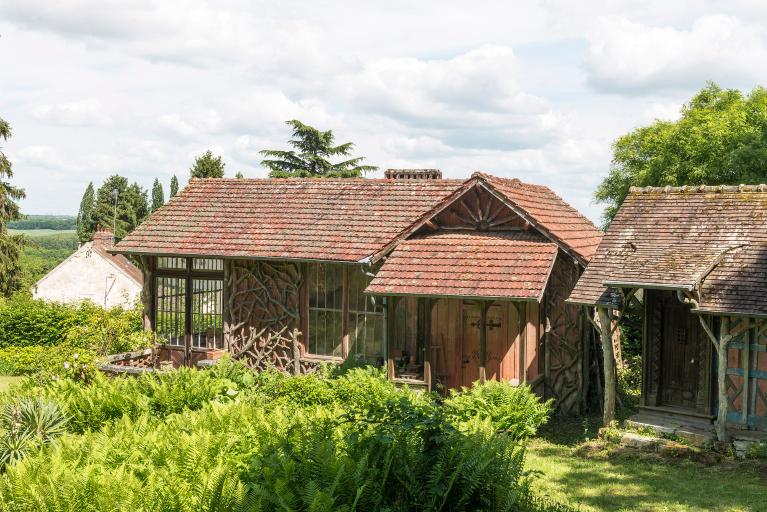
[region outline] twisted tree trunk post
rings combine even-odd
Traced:
[[[613,422],[615,415],[615,408],[617,385],[615,359],[611,327],[611,320],[608,307],[596,307],[599,318],[599,328],[603,357],[604,381],[604,397],[603,420],[604,426],[608,426]]]

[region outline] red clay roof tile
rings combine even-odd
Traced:
[[[556,245],[538,234],[521,232],[500,233],[481,233],[473,232],[440,232],[430,235],[409,239],[399,244],[388,258],[366,289],[368,293],[384,295],[413,295],[467,297],[488,297],[537,300],[541,297],[558,249]]]

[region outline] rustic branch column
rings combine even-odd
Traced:
[[[716,345],[718,360],[718,413],[716,423],[716,431],[718,440],[726,443],[727,439],[726,425],[728,410],[728,402],[726,381],[727,363],[727,346],[730,339],[730,321],[729,317],[723,317],[721,323],[719,340]]]
[[[153,293],[153,280],[154,275],[153,268],[154,258],[149,256],[141,256],[140,260],[143,277],[143,281],[141,293],[141,299],[143,308],[142,315],[142,325],[145,331],[151,331],[153,327],[154,298]]]
[[[614,419],[615,415],[615,408],[617,384],[615,360],[611,328],[611,320],[609,308],[603,307],[596,307],[599,319],[599,328],[603,357],[604,381],[604,395],[603,422],[604,426],[609,426]]]
[[[483,299],[480,303],[480,335],[479,358],[479,382],[483,384],[486,380],[487,338],[487,315],[489,303]]]

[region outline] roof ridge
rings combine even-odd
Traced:
[[[689,193],[726,192],[767,192],[767,184],[761,184],[751,185],[741,184],[739,185],[693,185],[675,186],[653,187],[652,186],[640,187],[632,186],[629,190],[630,193]]]

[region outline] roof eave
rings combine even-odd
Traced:
[[[540,301],[535,297],[494,296],[472,295],[435,294],[407,293],[383,292],[372,292],[365,290],[364,293],[368,295],[379,296],[391,296],[406,297],[410,296],[415,297],[434,298],[457,299],[471,299],[492,300],[515,301],[532,302],[539,303]]]
[[[661,283],[643,282],[621,281],[606,281],[602,284],[607,287],[618,288],[637,288],[663,290],[676,290],[693,291],[695,285],[687,284],[671,284]]]
[[[175,252],[163,252],[132,250],[121,250],[116,248],[112,248],[107,251],[112,254],[118,254],[140,256],[167,257],[200,258],[217,258],[229,260],[256,260],[279,261],[301,262],[314,263],[330,263],[355,265],[362,264],[369,264],[370,260],[370,255],[360,260],[348,259],[349,260],[332,259],[310,258],[277,257],[237,255],[237,256],[214,254],[206,254]]]

